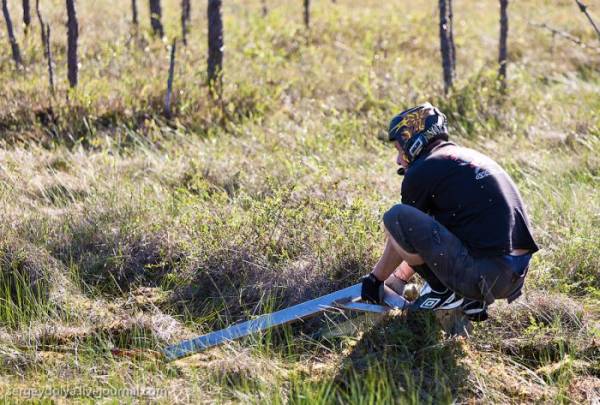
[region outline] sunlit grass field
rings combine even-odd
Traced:
[[[508,90],[503,95],[496,81],[499,7],[496,1],[454,1],[454,32],[457,51],[457,76],[453,92],[444,96],[439,51],[437,1],[312,0],[310,30],[303,25],[302,1],[267,0],[268,15],[263,16],[261,1],[223,1],[225,52],[222,89],[215,94],[206,86],[206,2],[193,3],[191,31],[186,48],[178,43],[174,87],[174,116],[168,120],[163,113],[171,40],[180,36],[179,0],[163,1],[166,39],[152,38],[146,2],[140,2],[140,28],[131,27],[130,2],[77,2],[80,28],[80,86],[70,91],[66,77],[66,13],[62,0],[40,0],[41,12],[51,26],[57,88],[51,97],[36,18],[27,36],[21,26],[21,2],[8,1],[25,62],[23,71],[14,69],[4,24],[0,30],[0,392],[4,399],[68,402],[90,397],[107,402],[159,401],[165,403],[458,403],[594,402],[600,397],[600,40],[573,1],[524,0],[510,3]],[[495,304],[489,321],[476,326],[469,339],[445,336],[434,317],[396,314],[377,319],[335,313],[268,332],[168,364],[158,354],[163,346],[354,284],[371,269],[382,250],[381,214],[400,199],[401,178],[396,175],[395,149],[384,141],[388,119],[401,110],[426,100],[448,114],[452,140],[491,155],[512,175],[526,202],[541,251],[534,257],[524,296],[514,304]],[[588,45],[584,48],[531,24],[544,24],[571,33]],[[587,0],[590,12],[600,22],[600,0]],[[349,319],[355,325],[339,334],[326,331]]]

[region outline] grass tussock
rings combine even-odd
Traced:
[[[60,269],[55,259],[44,250],[18,238],[9,231],[4,234],[4,239],[0,244],[0,324],[9,327],[16,327],[51,314],[60,301],[60,297],[66,293],[65,286],[57,285],[64,280],[64,275],[60,273]]]

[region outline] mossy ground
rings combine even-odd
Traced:
[[[25,60],[25,70],[14,70],[3,29],[0,39],[0,141],[0,267],[0,390],[8,400],[47,397],[63,403],[90,395],[106,401],[153,399],[165,402],[419,403],[424,402],[589,402],[600,398],[600,87],[598,42],[591,27],[572,1],[525,1],[510,3],[508,92],[502,95],[496,82],[498,3],[455,1],[455,38],[457,49],[457,83],[450,95],[443,96],[435,2],[313,1],[310,32],[302,25],[302,2],[268,1],[269,15],[262,17],[260,1],[224,1],[225,65],[221,97],[214,98],[205,84],[206,11],[195,3],[188,47],[178,47],[173,118],[167,120],[162,113],[170,41],[151,38],[145,4],[140,3],[141,29],[132,36],[128,2],[80,2],[80,87],[74,91],[66,89],[64,9],[60,1],[41,1],[42,12],[51,25],[58,84],[55,98],[50,96],[37,26],[26,37],[17,29]],[[541,249],[533,260],[525,296],[512,306],[497,304],[490,321],[476,327],[470,339],[447,338],[431,317],[390,316],[347,337],[324,339],[315,333],[323,323],[343,321],[340,315],[283,328],[173,363],[165,363],[154,354],[167,343],[194,336],[262,312],[280,308],[353,283],[375,263],[382,249],[381,213],[398,200],[401,180],[395,173],[394,148],[382,141],[388,119],[399,110],[428,99],[448,114],[454,141],[486,152],[508,169],[524,196]],[[163,5],[167,36],[179,35],[179,2],[168,0]],[[590,46],[581,48],[528,23],[543,23],[569,31]],[[600,2],[589,1],[590,11],[600,18]],[[17,2],[10,3],[14,21],[21,21]]]

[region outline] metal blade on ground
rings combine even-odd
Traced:
[[[199,352],[228,341],[232,341],[272,327],[282,325],[309,317],[329,309],[338,307],[335,302],[346,302],[350,304],[360,299],[361,287],[360,283],[341,290],[269,314],[265,314],[251,320],[236,324],[224,329],[206,334],[165,348],[163,352],[168,362]],[[386,286],[384,301],[388,307],[403,309],[407,301]],[[357,307],[348,309],[381,312],[380,309],[390,310],[388,308],[364,303],[370,307],[361,309]],[[380,307],[375,309],[371,307]]]

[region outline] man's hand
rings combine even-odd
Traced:
[[[366,301],[377,304],[382,304],[384,295],[384,283],[378,279],[372,272],[368,275],[363,277],[362,278],[361,298]]]

